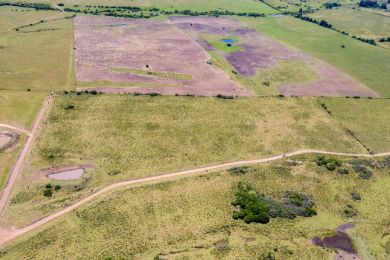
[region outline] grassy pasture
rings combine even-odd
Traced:
[[[46,92],[38,92],[18,91],[0,90],[0,123],[6,123],[24,128],[30,129],[34,121],[35,117],[39,110],[43,102]]]
[[[248,0],[212,0],[214,1],[202,0],[193,1],[191,0],[117,0],[113,1],[107,0],[83,0],[81,5],[93,5],[116,6],[135,6],[152,8],[155,7],[166,10],[186,10],[199,11],[222,10],[227,10],[237,12],[255,12],[267,14],[276,13],[276,10],[258,1]],[[80,1],[74,0],[64,0],[59,1],[67,6],[80,5]],[[47,0],[29,0],[25,2],[40,3],[53,3],[53,1]],[[19,2],[16,0],[10,0],[10,2]]]
[[[360,179],[354,172],[344,175],[329,171],[322,167],[316,166],[313,157],[294,158],[304,163],[293,167],[288,160],[265,165],[251,167],[249,172],[240,176],[233,176],[225,171],[217,173],[139,187],[125,189],[113,192],[44,227],[25,238],[19,240],[0,250],[2,259],[29,258],[41,259],[54,258],[87,258],[102,259],[109,256],[115,259],[126,258],[150,259],[158,255],[166,259],[209,259],[213,258],[236,259],[253,259],[262,258],[270,252],[278,259],[329,259],[335,252],[311,245],[307,242],[315,236],[329,236],[336,227],[343,223],[355,223],[356,227],[350,231],[356,250],[366,259],[386,259],[388,254],[383,236],[388,224],[390,213],[388,206],[390,177],[385,169],[375,170],[374,177],[369,180]],[[233,220],[231,203],[238,181],[244,181],[254,185],[266,195],[280,196],[286,190],[302,192],[314,198],[318,215],[310,218],[298,218],[294,220],[274,219],[268,224],[245,224],[240,220]],[[357,216],[347,217],[344,213],[347,204],[351,204],[357,211]],[[356,202],[351,199],[351,192],[359,193],[362,199]],[[228,242],[227,248],[217,249],[215,244],[222,241]]]
[[[349,36],[346,36],[332,30],[327,29],[320,26],[299,20],[288,16],[282,17],[269,17],[260,19],[240,18],[243,22],[245,22],[251,27],[276,39],[310,54],[338,68],[355,79],[361,82],[382,96],[390,97],[390,89],[388,83],[390,80],[390,74],[386,72],[390,71],[390,52],[386,49],[364,43],[353,39]],[[340,47],[345,44],[345,48]]]
[[[388,37],[390,29],[390,19],[387,17],[373,13],[363,11],[359,9],[346,8],[342,8],[324,9],[319,11],[309,15],[309,16],[318,20],[325,20],[331,24],[338,30],[345,31],[352,35],[356,35],[368,39],[373,39],[380,45],[386,47],[390,47],[387,43],[380,43],[378,38]]]
[[[274,155],[306,148],[350,152],[364,152],[363,148],[339,126],[337,122],[321,109],[315,98],[243,98],[231,100],[208,98],[150,96],[110,95],[70,95],[58,94],[25,166],[25,169],[15,187],[12,197],[27,190],[33,195],[29,201],[9,206],[5,214],[5,222],[11,221],[16,225],[27,223],[36,218],[49,213],[88,193],[91,189],[121,180],[189,168],[195,168],[203,165],[243,159],[250,159]],[[49,180],[37,177],[36,172],[41,169],[60,166],[72,165],[79,163],[92,163],[96,168],[84,179],[72,183],[57,182],[65,187],[50,199],[43,197],[41,189]],[[66,109],[71,104],[75,109]]]
[[[390,151],[390,99],[338,99],[324,98],[323,101],[331,112],[334,118],[340,122],[346,128],[351,130],[357,137],[361,141],[375,153],[386,152]]]
[[[11,90],[25,90],[29,88],[33,90],[43,90],[48,91],[53,90],[74,89],[73,62],[73,25],[71,19],[53,20],[51,19],[60,19],[71,14],[51,11],[34,11],[30,9],[26,9],[13,7],[1,7],[0,10],[0,78],[0,88]],[[14,28],[30,24],[34,25],[23,28],[18,31],[13,30]],[[45,22],[38,23],[41,19]]]

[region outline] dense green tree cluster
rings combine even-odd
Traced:
[[[278,201],[259,192],[255,188],[248,184],[240,182],[238,185],[234,200],[231,204],[236,207],[232,217],[235,219],[243,219],[247,223],[260,223],[265,224],[269,222],[270,218],[275,218],[279,217],[282,218],[293,219],[298,216],[309,217],[317,214],[314,208],[313,208],[315,204],[312,198],[304,194],[296,192],[290,191],[285,192],[281,201]]]
[[[321,155],[316,158],[316,164],[319,166],[325,166],[329,171],[333,171],[338,167],[342,166],[342,162],[339,160],[335,158],[326,158],[326,157]]]

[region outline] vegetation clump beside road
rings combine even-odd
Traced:
[[[256,190],[252,185],[241,182],[237,186],[238,191],[236,192],[234,201],[231,204],[236,207],[232,217],[235,219],[243,219],[248,224],[253,222],[265,224],[269,222],[271,218],[282,218],[293,219],[298,216],[309,217],[316,215],[317,213],[314,208],[315,203],[312,198],[302,193],[291,191],[284,192],[282,202],[280,202],[271,197],[265,195]]]

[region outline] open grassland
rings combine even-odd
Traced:
[[[386,259],[389,255],[389,237],[386,233],[390,212],[388,208],[390,193],[388,187],[390,180],[388,168],[376,169],[372,178],[368,180],[361,179],[351,168],[349,174],[343,175],[314,164],[314,157],[300,157],[293,160],[281,161],[266,165],[254,166],[245,174],[237,176],[231,175],[227,171],[113,192],[86,205],[26,237],[2,248],[0,256],[4,259],[90,258],[99,259],[110,257],[114,259],[126,258],[150,259],[157,256],[167,259],[207,259],[214,258],[235,259],[239,258],[248,259],[262,258],[270,253],[277,259],[327,259],[336,254],[331,250],[327,250],[310,244],[309,240],[316,236],[329,236],[338,225],[349,222],[357,225],[350,232],[355,248],[364,259]],[[234,209],[231,203],[239,181],[250,183],[267,196],[280,197],[285,190],[301,192],[313,197],[317,216],[306,218],[299,217],[293,220],[274,218],[267,224],[246,224],[241,220],[233,220],[232,215]],[[357,215],[347,216],[345,212],[348,204]],[[353,201],[351,196],[352,192],[359,194],[362,200]],[[344,159],[343,165],[350,162],[357,159]],[[372,163],[366,161],[358,163]]]
[[[164,10],[168,10],[172,11],[177,10],[205,11],[218,10],[227,10],[237,12],[254,12],[267,14],[276,13],[276,10],[259,1],[247,0],[215,0],[211,1],[205,0],[199,0],[195,1],[189,0],[117,0],[113,1],[107,0],[83,0],[81,4],[85,5],[100,6],[98,5],[108,6],[135,6],[148,8],[152,8],[156,7]],[[60,2],[63,3],[67,6],[80,5],[80,1],[76,0],[64,0]],[[39,3],[54,3],[50,0],[28,0],[24,2]],[[11,0],[8,2],[21,2],[17,0]]]
[[[235,70],[227,60],[217,51],[209,51],[212,57],[211,62],[222,69],[233,79],[240,83],[241,85],[253,90],[256,94],[261,96],[272,95],[280,95],[278,88],[281,84],[298,83],[310,82],[318,79],[318,75],[302,61],[296,60],[284,61],[280,61],[275,65],[266,69],[259,69],[255,76],[248,77],[232,72]]]
[[[328,22],[333,25],[333,27],[339,30],[347,32],[352,35],[359,36],[366,39],[374,39],[377,43],[386,47],[390,47],[390,45],[382,44],[378,41],[381,38],[389,37],[390,27],[390,21],[389,17],[387,17],[373,13],[363,11],[359,9],[345,8],[335,8],[331,9],[323,9],[308,16],[318,20],[324,20]]]
[[[339,121],[345,128],[350,130],[356,137],[374,153],[387,152],[390,150],[390,99],[336,99],[324,98],[322,102],[327,106],[333,117]]]
[[[349,36],[346,36],[332,30],[327,29],[317,25],[306,22],[290,17],[270,17],[259,19],[239,18],[250,26],[260,32],[264,33],[289,45],[307,52],[315,57],[319,58],[340,69],[355,79],[361,82],[379,94],[386,97],[390,97],[390,88],[388,84],[390,80],[390,74],[387,72],[390,71],[390,52],[386,49],[364,43],[353,39]],[[345,44],[345,48],[340,47]]]
[[[51,90],[74,89],[73,63],[73,27],[71,19],[62,19],[72,14],[49,11],[34,11],[30,9],[11,7],[0,7],[0,88],[12,90],[25,90],[29,88],[33,90]]]
[[[218,98],[114,95],[63,94],[57,96],[29,157],[24,170],[15,186],[12,197],[20,197],[19,193],[27,193],[27,200],[9,206],[5,213],[4,221],[17,225],[29,222],[62,207],[83,196],[91,190],[121,180],[212,164],[234,160],[259,158],[306,148],[359,153],[365,152],[361,145],[345,132],[334,119],[323,110],[315,98],[243,98],[228,100]],[[74,165],[81,163],[93,164],[96,169],[88,171],[84,178],[73,182],[58,181],[64,188],[48,199],[42,195],[42,188],[49,180],[36,173],[41,169],[62,166]]]
[[[10,172],[16,160],[20,150],[23,146],[25,139],[24,135],[20,138],[19,142],[16,147],[11,148],[11,149],[4,152],[0,152],[0,194],[2,193],[3,189],[4,186],[6,182]],[[1,127],[0,130],[2,130]],[[6,130],[8,129],[3,129]]]
[[[42,92],[15,91],[14,91],[0,90],[0,123],[4,123],[28,129],[32,127],[35,117],[39,110],[43,102],[46,93]]]

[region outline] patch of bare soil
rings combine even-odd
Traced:
[[[75,29],[74,38],[76,61],[76,81],[93,83],[98,82],[113,82],[113,84],[107,83],[102,88],[98,85],[89,89],[103,92],[150,93],[155,92],[161,94],[175,95],[174,94],[184,95],[188,94],[210,96],[219,94],[245,96],[252,95],[252,92],[242,87],[237,83],[230,79],[226,73],[217,67],[206,64],[211,57],[199,44],[169,21],[157,21],[142,19],[131,19],[96,16],[77,16],[74,20]],[[191,75],[192,79],[177,79],[162,77],[149,77],[145,75],[115,70],[115,68],[128,68],[134,70],[161,72]],[[136,87],[115,87],[115,83],[132,83]],[[147,87],[137,87],[137,82],[141,86],[149,85]],[[173,85],[180,85],[177,87],[170,87]]]
[[[11,149],[17,145],[19,141],[20,135],[14,132],[4,131],[2,132],[0,132],[0,152],[4,152]]]

